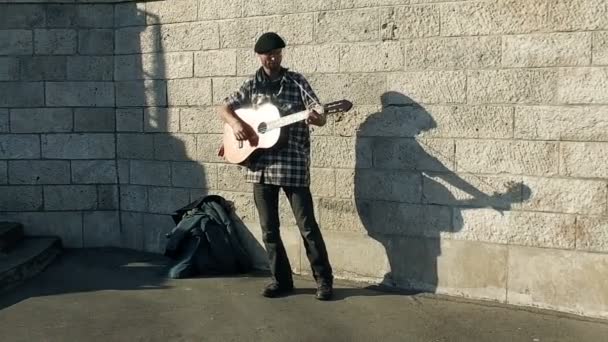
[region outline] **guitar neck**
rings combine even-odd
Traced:
[[[303,111],[292,114],[273,121],[267,122],[267,130],[277,129],[291,124],[300,121],[305,120],[308,116],[308,110],[304,111]]]

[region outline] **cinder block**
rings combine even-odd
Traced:
[[[51,161],[41,160],[33,161],[9,161],[9,179],[11,184],[70,184],[70,165],[69,161]]]
[[[196,52],[194,56],[195,60],[194,69],[194,75],[197,77],[220,76],[232,76],[236,75],[237,61],[236,54],[236,50],[212,50],[208,51]]]
[[[151,2],[146,5],[146,13],[148,21],[148,24],[157,24],[176,23],[196,21],[198,13],[198,6],[199,0],[182,0],[173,3],[168,7],[166,3],[156,2]]]
[[[151,161],[131,160],[130,163],[130,184],[143,185],[171,186],[171,164],[168,162]]]
[[[578,31],[587,30],[608,29],[608,9],[602,0],[559,0],[552,2],[548,9],[548,28],[555,31]]]
[[[569,68],[561,70],[557,87],[557,102],[569,104],[608,104],[608,72],[608,68]]]
[[[146,18],[145,3],[119,3],[114,5],[115,11],[114,15],[114,19],[115,27],[134,26],[141,26],[146,25]]]
[[[578,216],[576,223],[576,249],[593,252],[608,252],[608,220],[606,217],[594,216]]]
[[[52,134],[42,136],[42,153],[44,158],[73,159],[110,159],[115,158],[115,143],[113,134]]]
[[[115,184],[117,179],[116,164],[115,160],[95,160],[93,161],[72,161],[71,164],[72,182],[78,184]]]
[[[404,52],[400,43],[388,42],[382,43],[373,43],[346,45],[341,47],[340,58],[340,72],[373,72],[401,70],[404,65]]]
[[[420,39],[412,40],[405,44],[405,50],[407,69],[457,69],[497,67],[500,63],[501,59],[501,37],[458,37],[438,38]]]
[[[251,76],[255,74],[256,70],[260,68],[260,64],[259,59],[251,47],[247,48],[243,48],[237,49],[237,75],[242,76]],[[299,51],[308,46],[293,46],[289,48],[291,49],[283,51],[284,55],[283,64],[287,66],[292,62],[294,58],[288,56],[292,56]],[[311,59],[307,59],[309,64],[316,63],[317,59],[314,59],[315,62],[311,61]],[[292,66],[293,70],[301,70]],[[335,68],[340,68],[337,64]]]
[[[281,36],[288,42],[293,45],[300,44],[308,44],[314,41],[314,13],[299,14],[267,17],[265,21],[265,27],[266,31],[275,32],[281,32]]]
[[[5,82],[0,89],[0,107],[43,107],[45,99],[44,90],[44,86],[42,82]],[[23,94],[28,94],[28,96],[23,96]]]
[[[381,36],[383,40],[395,40],[411,38],[417,38],[434,36],[438,36],[440,32],[440,22],[439,7],[434,5],[421,5],[419,6],[409,6],[382,8],[380,16],[381,26],[382,27]]]
[[[67,74],[68,80],[73,80],[78,81],[82,80],[99,81],[111,81],[113,78],[113,69],[114,59],[113,57],[95,56],[69,56],[67,62]]]
[[[115,82],[116,86],[116,105],[122,107],[144,107],[167,106],[167,83],[164,81],[132,81],[130,82]]]
[[[156,160],[186,161],[195,160],[196,154],[196,136],[191,134],[159,134],[154,136],[154,155]]]
[[[84,248],[99,247],[121,247],[121,230],[119,217],[120,213],[116,211],[100,211],[98,212],[87,212],[83,213],[83,221],[84,223],[83,234]]]
[[[252,0],[244,3],[243,14],[245,17],[258,16],[263,16],[279,14],[285,14],[305,12],[313,12],[338,9],[340,8],[340,0],[314,0],[307,3],[295,0],[276,1],[278,0],[271,1],[259,0]]]
[[[213,49],[218,49],[220,46],[219,27],[217,23],[213,22],[199,22],[195,23],[160,25],[161,47],[163,51],[177,51],[181,52],[186,51],[195,51]]]
[[[324,197],[334,197],[336,192],[336,177],[333,169],[329,168],[325,169],[321,168],[313,168],[310,170],[311,174],[311,182],[310,187],[311,191],[315,196]]]
[[[64,55],[75,54],[77,51],[77,42],[78,40],[77,31],[65,29],[53,29],[51,30],[35,30],[34,34],[35,52],[36,54],[45,55]]]
[[[26,134],[10,135],[4,134],[0,136],[0,159],[39,159],[41,154],[40,149],[40,137],[37,135],[24,135]]]
[[[130,173],[130,160],[119,160],[121,159],[117,160],[118,176],[118,184],[127,184],[129,183]]]
[[[145,134],[118,134],[117,138],[118,150],[118,158],[131,159],[154,159],[154,139],[153,135]]]
[[[215,189],[218,188],[218,165],[210,163],[206,164],[195,162],[174,162],[171,164],[172,170],[172,185],[174,186],[188,188]]]
[[[0,55],[29,55],[33,54],[34,48],[33,36],[33,32],[29,30],[0,30],[0,42],[2,42],[0,45]]]
[[[327,137],[316,137],[311,143],[311,166],[323,168],[335,167],[340,168],[370,167],[372,155],[370,146],[365,144],[361,145],[355,139],[349,138]]]
[[[191,79],[169,80],[167,83],[168,102],[170,106],[206,106],[211,105],[212,97],[212,86],[211,79],[205,78],[207,79]]]
[[[115,54],[137,54],[155,52],[160,49],[160,26],[135,26],[133,27],[129,27],[117,29],[115,32]]]
[[[284,57],[283,64],[287,67],[301,73],[326,73],[339,72],[340,52],[340,46],[333,44],[324,44],[322,45],[307,45],[293,46],[284,51]],[[259,65],[258,59],[248,50],[240,52],[238,65],[239,70],[248,70],[246,71],[239,71],[239,75],[252,73]],[[248,63],[241,60],[240,59],[248,59]],[[252,66],[245,68],[242,64]],[[350,47],[344,46],[345,50]],[[310,56],[315,56],[315,58],[310,58]]]
[[[513,137],[513,126],[514,108],[506,106],[432,106],[427,106],[423,109],[434,123],[420,126],[421,131],[430,130],[424,133],[424,137],[457,138],[495,138],[508,139]]]
[[[110,29],[92,29],[90,30],[78,30],[78,36],[79,40],[78,49],[79,54],[84,55],[113,55],[114,49],[114,31]]]
[[[20,57],[21,65],[20,72],[21,76],[21,80],[28,81],[61,81],[67,79],[67,58],[64,56],[36,56],[32,57]]]
[[[608,141],[608,107],[602,106],[517,106],[515,116],[515,137],[520,139],[543,140],[600,141]]]
[[[116,128],[118,132],[143,132],[143,109],[139,108],[117,108],[116,111]]]
[[[97,188],[93,185],[49,185],[44,187],[44,206],[45,210],[93,210],[97,208]]]
[[[42,5],[33,5],[23,4],[13,5],[9,4],[0,4],[0,29],[23,28],[31,28],[44,27],[45,23],[45,7]]]
[[[378,40],[380,37],[379,25],[380,15],[378,7],[369,9],[323,12],[317,13],[315,17],[316,21],[315,35],[316,41],[320,43],[335,42],[346,42],[363,41]]]
[[[33,109],[12,109],[10,113],[11,128],[11,132],[16,133],[39,133],[62,132],[71,132],[73,127],[73,120],[72,109],[66,108],[58,108],[54,109],[50,108],[37,108]]]
[[[115,105],[114,98],[114,84],[111,82],[48,82],[46,85],[46,100],[47,106],[70,106],[93,107],[112,107]],[[119,92],[119,99],[121,94]]]
[[[265,21],[261,18],[244,18],[240,19],[234,19],[223,22],[219,27],[219,32],[221,48],[237,48],[242,47],[251,49],[254,45],[258,37],[265,32]]]
[[[224,103],[224,99],[231,94],[237,90],[246,80],[246,78],[240,77],[232,77],[230,78],[215,78],[212,80],[213,84],[213,105],[219,105]],[[202,105],[208,104],[207,102]]]
[[[169,215],[145,214],[143,216],[143,229],[144,251],[149,252],[162,254],[165,250],[167,240],[165,235],[170,232],[175,226],[174,222]]]
[[[404,94],[412,100],[418,103],[430,104],[437,103],[463,103],[467,100],[466,93],[467,78],[465,73],[461,71],[427,71],[423,72],[418,72],[396,73],[388,75],[388,89]]]
[[[549,69],[511,69],[509,70],[490,70],[468,71],[468,79],[467,100],[471,103],[552,103],[556,100],[558,92],[558,83],[559,79],[557,71]]]
[[[0,132],[3,133],[7,133],[9,130],[9,113],[8,109],[0,109]]]
[[[120,204],[121,208],[119,209],[126,211],[133,211],[144,212],[148,210],[148,195],[146,186],[127,185],[123,185],[120,189],[120,196],[121,200]]]
[[[20,74],[20,66],[19,59],[10,57],[0,57],[0,81],[14,81],[19,80]]]
[[[594,65],[608,65],[608,32],[593,32],[593,44],[592,61]]]
[[[561,144],[560,165],[560,174],[572,177],[597,178],[608,178],[608,165],[605,161],[605,157],[608,152],[608,143],[602,142],[565,142]]]
[[[115,131],[115,108],[76,108],[74,114],[74,130],[78,132],[111,132]]]
[[[121,235],[122,247],[142,251],[144,247],[143,244],[143,214],[139,213],[127,212],[121,212]]]
[[[189,78],[193,76],[193,53],[188,52],[186,53],[142,54],[134,55],[115,56],[115,80],[163,79]]]
[[[7,184],[8,182],[8,161],[4,161],[0,162],[0,184]]]
[[[357,198],[363,200],[382,200],[417,204],[422,203],[422,178],[420,172],[408,172],[396,170],[368,169],[357,169],[355,188]]]
[[[169,214],[189,203],[190,195],[190,189],[170,188],[159,188],[151,187],[149,190],[149,209],[151,213],[164,214]]]
[[[68,27],[91,28],[109,28],[113,27],[114,8],[112,4],[80,4],[76,5],[50,5],[48,8],[48,15],[47,13],[49,27]]]
[[[575,252],[540,248],[518,247],[509,247],[508,278],[508,295],[507,302],[511,304],[539,307],[607,319],[608,294],[607,290],[608,256],[604,254]]]
[[[42,187],[38,186],[0,186],[0,189],[3,195],[0,198],[0,210],[5,211],[38,211],[42,209],[43,205]]]
[[[98,197],[98,203],[97,210],[119,210],[119,198],[118,187],[114,185],[97,185]]]
[[[223,133],[224,123],[220,116],[218,109],[214,107],[182,108],[180,111],[180,131],[183,133],[215,133],[219,134]]]
[[[503,41],[502,56],[502,65],[508,67],[531,67],[554,66],[568,66],[589,65],[591,62],[591,56],[592,38],[591,33],[555,33],[553,34],[519,35],[505,36]]]
[[[222,139],[223,135],[219,134],[198,134],[197,137],[197,144],[196,155],[194,159],[196,161],[220,163],[225,162],[223,158],[218,156],[218,152],[222,143]]]
[[[558,174],[559,158],[559,144],[551,142],[515,141],[504,141],[456,140],[456,164],[459,172],[480,173],[492,174],[503,173],[538,176],[550,176]]]
[[[245,181],[245,169],[237,165],[221,164],[218,167],[218,189],[226,191],[247,192],[251,190],[251,185]]]
[[[179,132],[180,128],[180,108],[153,107],[144,109],[144,132]]]
[[[43,236],[58,236],[61,240],[63,246],[69,248],[83,248],[83,221],[81,212],[25,212],[23,213],[18,213],[4,214],[3,217],[12,220],[17,221],[23,224],[26,235]]]
[[[243,3],[239,0],[201,0],[198,10],[198,20],[208,20],[223,19],[241,17],[242,7],[243,9]]]
[[[333,74],[331,75],[323,74],[311,75],[306,77],[323,104],[343,99],[347,99],[352,102],[357,106],[362,105],[379,105],[382,94],[388,90],[385,76],[369,74]]]

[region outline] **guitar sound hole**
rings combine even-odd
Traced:
[[[258,133],[262,134],[266,133],[267,129],[267,124],[265,123],[261,123],[258,127]]]

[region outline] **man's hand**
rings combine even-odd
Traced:
[[[320,115],[316,110],[311,110],[307,119],[306,118],[306,123],[310,125],[320,126],[324,126],[326,123],[326,119],[324,115]]]
[[[231,127],[234,133],[235,137],[238,141],[249,140],[256,137],[257,135],[251,126],[241,120],[235,120],[231,125]]]

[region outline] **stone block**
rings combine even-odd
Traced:
[[[365,74],[319,74],[306,76],[309,82],[323,104],[343,99],[347,99],[355,104],[355,106],[364,105],[376,105],[380,103],[381,95],[388,90],[385,76],[363,73]]]
[[[118,80],[162,79],[160,80],[182,78],[189,78],[193,76],[193,52],[183,53],[145,54],[116,56],[114,78]]]
[[[343,199],[353,199],[355,194],[355,189],[356,169],[335,169],[335,197]]]
[[[64,56],[35,56],[31,57],[24,57],[20,58],[20,70],[21,80],[28,81],[61,81],[67,79],[67,58]]]
[[[438,36],[440,32],[440,16],[439,7],[434,5],[422,5],[418,6],[409,6],[381,8],[380,20],[382,29],[381,34],[382,40],[397,40],[411,38],[420,38],[425,37]]]
[[[236,50],[211,50],[209,51],[196,52],[194,56],[194,75],[197,77],[222,76],[232,76],[236,75],[237,61],[236,54]]]
[[[593,32],[593,40],[592,63],[595,65],[608,65],[608,32]]]
[[[24,28],[31,28],[44,27],[46,22],[45,17],[45,7],[42,5],[33,5],[21,4],[17,5],[5,4],[0,4],[0,29]]]
[[[130,184],[139,185],[146,185],[167,186],[171,186],[171,164],[168,162],[153,161],[131,160],[130,163]]]
[[[225,98],[230,95],[240,87],[246,80],[246,78],[240,77],[231,77],[229,78],[213,78],[212,83],[213,91],[212,89],[213,99],[213,105],[219,105],[223,104]]]
[[[74,130],[78,132],[115,132],[115,108],[77,108],[74,112]]]
[[[131,81],[129,82],[115,82],[116,86],[116,105],[122,107],[144,107],[167,106],[167,83],[164,81]]]
[[[384,169],[426,171],[445,172],[449,172],[455,168],[456,160],[454,153],[454,141],[450,139],[418,139],[374,138],[371,142],[374,167]]]
[[[552,103],[557,99],[558,89],[557,83],[559,79],[557,71],[549,69],[511,69],[509,70],[490,70],[468,71],[468,83],[467,100],[471,103]]]
[[[46,104],[53,107],[60,106],[100,107],[112,107],[115,105],[114,96],[114,84],[111,82],[48,82],[46,85]],[[121,94],[119,93],[119,99]]]
[[[175,224],[169,215],[143,214],[143,233],[144,251],[160,254],[164,253],[166,245],[166,234],[170,232],[175,226]]]
[[[100,247],[121,247],[121,230],[119,212],[115,211],[100,211],[96,212],[87,212],[83,213],[83,239],[85,248]]]
[[[119,3],[114,5],[114,21],[115,27],[134,26],[141,26],[146,25],[146,18],[145,3],[131,3]]]
[[[93,210],[97,208],[97,188],[93,185],[48,185],[44,187],[44,206],[45,210]]]
[[[320,11],[338,9],[340,8],[340,0],[315,0],[305,3],[300,1],[294,0],[279,1],[275,0],[270,2],[265,0],[252,0],[244,3],[243,14],[245,17],[258,16],[266,16],[270,15]]]
[[[154,156],[156,160],[187,161],[195,160],[196,154],[196,136],[192,134],[159,134],[154,136]]]
[[[181,0],[173,2],[169,7],[166,3],[160,2],[149,2],[145,8],[148,24],[160,24],[182,22],[196,21],[198,13],[198,4],[199,0]]]
[[[434,122],[426,127],[422,126],[422,130],[430,128],[428,133],[424,133],[424,137],[455,138],[491,138],[508,139],[513,137],[513,124],[514,108],[506,106],[438,106],[433,105],[424,107],[424,109]]]
[[[322,137],[318,136],[311,143],[311,167],[329,168],[333,167],[340,168],[353,168],[355,167],[362,168],[371,167],[372,151],[370,144],[352,138]]]
[[[508,295],[507,300],[509,304],[530,306],[563,311],[588,316],[603,318],[608,317],[606,309],[608,305],[608,256],[604,254],[586,253],[537,248],[521,247],[509,247],[508,275]]]
[[[256,70],[260,67],[259,59],[251,47],[247,48],[243,48],[237,49],[237,75],[242,76],[250,76],[254,75]],[[293,46],[288,50],[284,50],[283,64],[286,66],[291,64],[293,58],[289,57],[292,53],[299,49],[300,50],[310,46]],[[316,63],[317,59],[311,59],[306,59],[307,64]],[[301,70],[295,68],[293,70]]]
[[[149,199],[149,209],[151,213],[166,214],[170,214],[176,210],[188,204],[190,199],[190,189],[170,188],[165,187],[161,188],[152,187],[148,189]]]
[[[608,7],[603,0],[559,0],[552,1],[550,6],[548,6],[548,28],[555,31],[578,31],[587,30],[608,29]]]
[[[116,128],[118,132],[143,132],[143,109],[139,108],[117,108],[116,111]]]
[[[560,103],[573,104],[608,104],[608,68],[568,68],[561,70],[557,86],[557,99]]]
[[[120,209],[126,211],[133,211],[144,212],[148,210],[148,195],[147,188],[143,186],[129,185],[123,185],[120,189]]]
[[[360,217],[357,206],[354,200],[348,199],[341,199],[321,198],[318,202],[318,217],[319,224],[324,231],[335,231],[343,233],[348,232],[365,233],[367,228],[364,224],[365,221]]]
[[[160,26],[135,26],[133,27],[129,27],[117,29],[115,32],[115,54],[119,55],[124,54],[137,54],[155,52],[160,49]]]
[[[84,55],[112,55],[114,51],[114,31],[110,29],[92,29],[90,30],[79,30],[78,35],[79,42],[78,49],[79,54]]]
[[[608,165],[605,161],[605,157],[608,152],[608,143],[583,142],[579,143],[571,142],[561,143],[560,166],[560,174],[571,177],[598,178],[608,178]]]
[[[127,212],[121,212],[121,239],[123,248],[128,248],[140,251],[143,250],[143,229],[144,231],[143,222],[143,214],[139,213]]]
[[[63,247],[70,248],[83,248],[83,224],[82,213],[78,212],[25,212],[19,213],[3,214],[12,220],[15,220],[23,224],[26,235],[43,236],[50,236],[48,235],[58,236],[61,240]]]
[[[0,159],[37,159],[41,157],[40,146],[40,137],[37,135],[27,135],[25,134],[11,135],[4,134],[0,136]]]
[[[223,164],[218,164],[218,183],[217,188],[224,191],[247,192],[251,190],[252,185],[245,181],[246,168],[237,165]]]
[[[98,197],[98,205],[97,210],[119,210],[119,196],[118,187],[115,185],[97,185]]]
[[[266,30],[264,18],[253,18],[233,19],[222,22],[219,28],[220,42],[220,48],[237,48],[239,47],[252,49],[250,48],[254,45],[256,41]]]
[[[338,113],[332,117],[335,135],[344,137],[351,136],[363,137],[366,136],[380,136],[384,135],[397,136],[403,131],[399,128],[405,129],[406,123],[410,123],[408,119],[412,117],[406,115],[411,109],[411,107],[407,107],[381,112],[381,106],[359,105],[361,106],[355,106],[347,113]],[[390,114],[393,116],[394,120],[388,118]]]
[[[176,108],[156,107],[144,108],[144,132],[180,132],[180,109]]]
[[[0,107],[43,107],[45,99],[44,86],[42,82],[5,82],[0,89]],[[29,96],[24,96],[25,93]]]
[[[9,113],[8,109],[0,109],[0,132],[3,133],[7,133],[9,130]]]
[[[77,46],[78,40],[77,31],[65,29],[54,29],[50,30],[35,30],[34,35],[35,53],[42,55],[66,55],[75,54],[77,51]]]
[[[465,73],[461,71],[426,71],[424,72],[418,72],[396,73],[388,75],[388,88],[392,91],[399,92],[410,98],[414,103],[463,103],[467,100],[466,86],[467,82]]]
[[[369,169],[357,169],[355,179],[355,197],[362,200],[381,200],[397,202],[419,204],[422,200],[422,178],[420,173],[414,172],[407,172],[395,170]]]
[[[576,223],[576,249],[593,252],[608,252],[608,220],[606,217],[592,216],[578,216]]]
[[[585,180],[562,178],[542,178],[524,177],[523,181],[531,190],[531,194],[530,199],[524,202],[519,206],[522,210],[567,213],[573,213],[597,215],[606,214],[608,195],[608,189],[606,181],[590,180]]]
[[[198,108],[182,108],[180,111],[180,131],[183,133],[215,133],[219,134],[223,133],[224,123],[220,116],[217,107],[200,107]]]
[[[558,174],[559,160],[559,144],[552,142],[514,141],[500,141],[458,140],[456,143],[456,164],[459,172],[474,173],[484,173],[488,174],[505,173],[538,176],[550,176]]]
[[[212,104],[212,86],[211,79],[205,78],[207,79],[189,79],[171,80],[167,82],[168,102],[170,106],[207,106]]]
[[[411,3],[420,3],[420,0],[342,0],[340,6],[345,9],[359,8],[363,8],[379,6],[396,5],[408,5]]]
[[[369,9],[323,12],[317,13],[315,17],[315,39],[317,43],[340,42],[371,41],[377,41],[380,37],[380,28],[378,24],[380,20],[380,13],[378,7]]]
[[[218,152],[222,143],[223,135],[219,134],[201,134],[197,136],[197,143],[196,155],[194,160],[198,161],[220,163],[224,162],[223,158],[218,156]]]
[[[118,180],[118,184],[127,184],[129,183],[130,173],[130,160],[117,160],[117,168]]]
[[[11,131],[13,133],[39,133],[62,132],[68,132],[72,131],[73,125],[73,120],[72,109],[64,108],[58,108],[54,109],[48,108],[34,108],[30,109],[12,109],[10,113]]]
[[[29,55],[33,54],[34,48],[33,36],[33,32],[29,30],[0,30],[0,55]]]
[[[407,236],[421,236],[433,238],[438,238],[445,232],[451,232],[453,228],[452,217],[452,209],[447,206],[408,204],[384,201],[371,201],[359,199],[356,193],[357,189],[355,187],[355,199],[359,216],[363,223],[365,228],[370,236],[377,238],[387,235],[392,236],[396,235]]]
[[[242,16],[243,3],[239,0],[200,0],[198,11],[198,20],[206,20],[225,19],[238,17]]]
[[[113,27],[114,8],[112,4],[79,4],[77,5],[50,5],[48,8],[47,18],[49,27],[68,27],[91,28],[109,28]]]
[[[339,72],[340,66],[340,46],[333,44],[324,44],[322,45],[305,45],[293,46],[284,51],[284,56],[283,65],[291,69],[301,73],[331,73]],[[258,66],[257,58],[248,50],[240,53],[242,56],[237,57],[238,63],[239,75],[248,74]],[[355,52],[348,49],[352,56]],[[249,62],[244,62],[239,59],[245,59]],[[344,48],[349,49],[349,46],[344,46]],[[310,56],[315,56],[315,58],[310,58]],[[394,58],[393,54],[390,58]],[[243,65],[247,65],[246,69]]]
[[[450,37],[448,38],[435,38],[411,40],[405,44],[406,65],[408,70],[413,69],[447,69],[490,68],[500,66],[501,56],[501,41],[500,37]]]
[[[131,159],[153,159],[154,155],[154,136],[147,134],[118,134],[117,138],[118,150],[117,149],[118,158]]]
[[[390,42],[385,42],[381,43],[370,43],[347,45],[342,46],[340,52],[340,72],[371,72],[394,71],[403,69],[404,63],[404,52],[400,43]]]
[[[518,35],[505,36],[502,49],[502,65],[508,67],[532,67],[555,66],[568,66],[589,65],[591,62],[591,50],[592,44],[591,33],[554,33],[550,34]]]
[[[305,14],[299,14],[267,17],[265,24],[266,25],[265,30],[272,32],[281,32],[281,35],[288,44],[296,45],[313,43],[314,39],[314,13],[307,13]]]
[[[42,209],[43,203],[42,188],[38,186],[1,186],[0,189],[3,196],[0,197],[0,210],[5,211],[38,211]]]
[[[175,162],[171,164],[172,170],[172,185],[177,187],[207,189],[216,189],[218,180],[218,164],[206,164],[195,162]]]
[[[113,134],[50,134],[42,136],[42,154],[43,158],[69,159],[111,159],[116,157],[115,152],[115,142]]]
[[[214,193],[223,197],[228,201],[232,203],[232,206],[236,215],[244,222],[260,222],[257,218],[254,200],[252,193],[231,192],[225,191],[215,191]],[[191,200],[195,201],[198,197],[192,195]]]
[[[496,34],[534,33],[547,28],[548,10],[551,6],[546,2],[542,1],[510,0],[502,0],[493,2],[478,1],[462,3],[458,2],[442,5],[441,20],[441,35],[448,36],[470,36]]]
[[[0,57],[0,81],[14,81],[19,80],[20,74],[20,64],[19,59],[10,57]]]
[[[4,184],[3,185],[8,183],[8,162],[6,161],[2,161],[4,162],[0,162],[0,184]]]
[[[115,184],[117,179],[116,164],[115,160],[95,160],[93,161],[72,161],[71,166],[72,182],[76,184]]]
[[[453,208],[453,232],[443,234],[444,237],[456,240],[462,240],[493,243],[500,244],[508,244],[513,234],[510,230],[510,225],[512,212],[502,212],[496,209],[482,208]],[[527,236],[534,235],[535,232],[529,233],[524,232]],[[521,232],[522,228],[516,226],[517,232]]]
[[[310,187],[311,191],[315,196],[324,197],[334,197],[336,193],[336,177],[333,169],[329,168],[324,169],[322,168],[313,168],[310,170],[311,176],[311,182]]]
[[[9,161],[8,175],[11,184],[70,184],[70,165],[69,161],[59,161],[33,160],[31,161]]]
[[[515,137],[521,139],[544,140],[567,140],[590,141],[604,141],[608,140],[608,107],[602,106],[585,107],[581,106],[530,106],[526,107],[518,107],[515,114]]]
[[[174,24],[164,25],[160,26],[160,36],[161,34],[160,48],[164,51],[177,51],[181,52],[186,51],[194,51],[214,49],[220,48],[220,38],[219,27],[216,22],[198,22],[196,23]]]
[[[67,62],[67,76],[68,80],[81,81],[111,81],[113,78],[113,70],[114,58],[110,56],[107,57],[103,56],[69,56]]]

